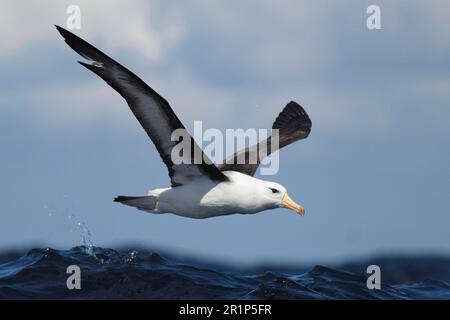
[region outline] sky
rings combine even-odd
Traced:
[[[0,6],[0,200],[0,248],[46,245],[63,249],[82,244],[83,234],[96,246],[115,247],[128,243],[170,250],[177,253],[240,263],[273,262],[331,262],[386,253],[450,253],[450,25],[448,1],[275,1],[271,0],[251,1],[90,1],[1,1]],[[285,209],[277,209],[253,215],[235,215],[202,220],[145,213],[111,202],[117,194],[140,195],[153,188],[169,186],[167,171],[155,149],[121,97],[96,76],[76,63],[81,58],[65,44],[53,25],[66,26],[68,5],[78,5],[81,10],[81,29],[73,31],[129,68],[167,99],[186,127],[192,131],[194,120],[203,120],[203,128],[269,128],[281,109],[291,100],[297,101],[309,114],[313,124],[309,138],[287,147],[280,152],[280,170],[276,175],[262,178],[283,183],[291,197],[305,207],[307,214],[303,218]],[[369,30],[366,26],[367,6],[377,4],[381,10],[381,30]]]

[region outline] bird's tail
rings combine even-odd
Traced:
[[[129,206],[136,207],[137,209],[153,213],[156,206],[157,201],[157,197],[153,196],[126,196],[118,195],[114,200],[114,202],[118,202]]]

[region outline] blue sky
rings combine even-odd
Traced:
[[[38,243],[63,248],[80,244],[79,231],[74,230],[73,222],[83,222],[90,230],[94,245],[113,246],[129,242],[170,249],[176,252],[245,263],[261,261],[332,261],[387,252],[448,252],[450,248],[450,89],[450,68],[449,3],[445,1],[275,1],[224,2],[186,1],[177,4],[160,1],[33,1],[27,2],[3,1],[0,5],[0,66],[0,146],[1,198],[0,247],[12,247]],[[280,151],[281,167],[277,175],[269,178],[286,186],[291,196],[307,208],[304,218],[282,209],[246,216],[238,215],[197,221],[169,215],[151,215],[111,202],[117,194],[145,194],[149,189],[169,185],[166,170],[154,148],[120,96],[95,76],[75,63],[79,58],[61,39],[52,24],[65,25],[66,9],[69,4],[79,4],[82,14],[82,28],[76,32],[135,72],[168,100],[185,125],[192,130],[194,120],[203,120],[203,128],[268,128],[282,107],[292,99],[300,103],[310,115],[313,125],[311,137]],[[366,27],[366,7],[377,3],[381,8],[382,30],[369,31]]]

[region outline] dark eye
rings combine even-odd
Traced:
[[[276,194],[274,193],[279,193],[279,190],[278,190],[274,188],[269,188],[272,192],[272,193]]]

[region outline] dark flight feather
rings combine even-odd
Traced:
[[[228,179],[206,156],[191,136],[189,135],[192,150],[190,163],[174,164],[171,158],[172,148],[179,142],[170,140],[173,130],[180,129],[186,130],[166,100],[129,70],[96,48],[72,33],[56,25],[57,29],[71,48],[90,62],[78,62],[99,76],[121,95],[125,99],[133,113],[156,147],[169,172],[172,186],[181,185],[193,179],[206,177],[215,181],[227,181]],[[202,163],[194,164],[194,155],[202,155]]]
[[[240,172],[252,176],[256,173],[257,169],[264,158],[277,150],[294,142],[308,137],[312,127],[312,123],[307,113],[298,103],[290,101],[280,113],[272,125],[272,129],[279,129],[279,145],[277,149],[271,150],[271,142],[272,136],[253,146],[240,150],[226,159],[218,168],[222,171],[230,170]],[[241,159],[245,156],[245,163],[239,164],[237,159]],[[257,159],[256,163],[249,163],[251,159]]]

